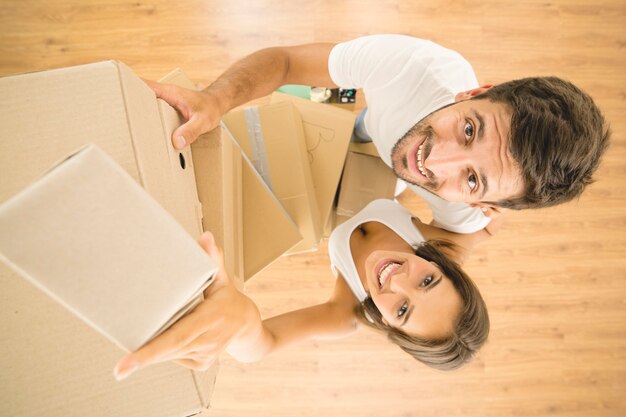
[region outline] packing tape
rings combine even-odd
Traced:
[[[248,139],[252,149],[252,162],[256,169],[270,189],[272,188],[268,161],[264,143],[264,139],[261,127],[260,117],[258,107],[252,107],[244,109],[244,111],[248,134]]]

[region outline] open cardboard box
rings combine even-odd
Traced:
[[[322,225],[332,224],[333,212],[333,205],[341,176],[355,121],[355,116],[352,112],[332,106],[315,102],[276,92],[271,96],[271,103],[291,102],[301,115],[306,145],[306,150],[313,180]]]
[[[321,239],[321,221],[308,159],[301,117],[291,102],[280,102],[261,106],[256,106],[230,112],[223,117],[224,123],[248,158],[252,161],[257,171],[298,226],[303,239],[289,251],[290,254],[316,250]]]

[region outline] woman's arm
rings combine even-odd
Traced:
[[[354,312],[356,301],[343,279],[337,279],[334,291],[328,302],[288,313],[263,321],[256,305],[251,299],[239,291],[224,272],[223,258],[211,234],[204,234],[199,243],[218,263],[220,268],[214,282],[205,292],[205,300],[192,311],[163,333],[138,350],[121,359],[113,370],[117,379],[122,379],[139,369],[155,363],[173,361],[194,370],[205,370],[212,364],[222,351],[226,350],[239,360],[245,362],[257,361],[277,350],[296,343],[313,339],[342,337],[357,328]]]
[[[285,313],[259,322],[245,335],[228,346],[227,352],[241,362],[251,362],[258,361],[273,352],[305,341],[317,339],[335,339],[344,337],[356,330],[357,322],[354,312],[357,302],[344,280],[340,276],[336,282],[331,298],[325,303]]]

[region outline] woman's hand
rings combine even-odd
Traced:
[[[181,150],[195,141],[199,136],[216,128],[219,124],[223,111],[220,107],[220,103],[216,96],[210,93],[206,92],[195,91],[172,85],[163,84],[143,79],[146,83],[155,93],[158,98],[162,99],[181,113],[181,114],[187,121],[172,132],[172,144],[176,149]]]
[[[168,361],[173,361],[193,370],[206,370],[230,344],[236,342],[238,338],[246,339],[249,328],[258,328],[261,321],[258,309],[252,301],[238,290],[225,273],[222,253],[216,246],[213,236],[209,233],[204,233],[199,240],[200,245],[219,264],[219,271],[213,283],[205,292],[205,300],[189,314],[181,319],[170,328],[135,352],[128,355],[119,361],[114,370],[115,377],[120,380],[125,378],[137,370],[151,364]]]

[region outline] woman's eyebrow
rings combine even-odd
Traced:
[[[425,292],[427,292],[431,290],[441,282],[443,278],[443,275],[441,275],[438,279],[426,288]]]

